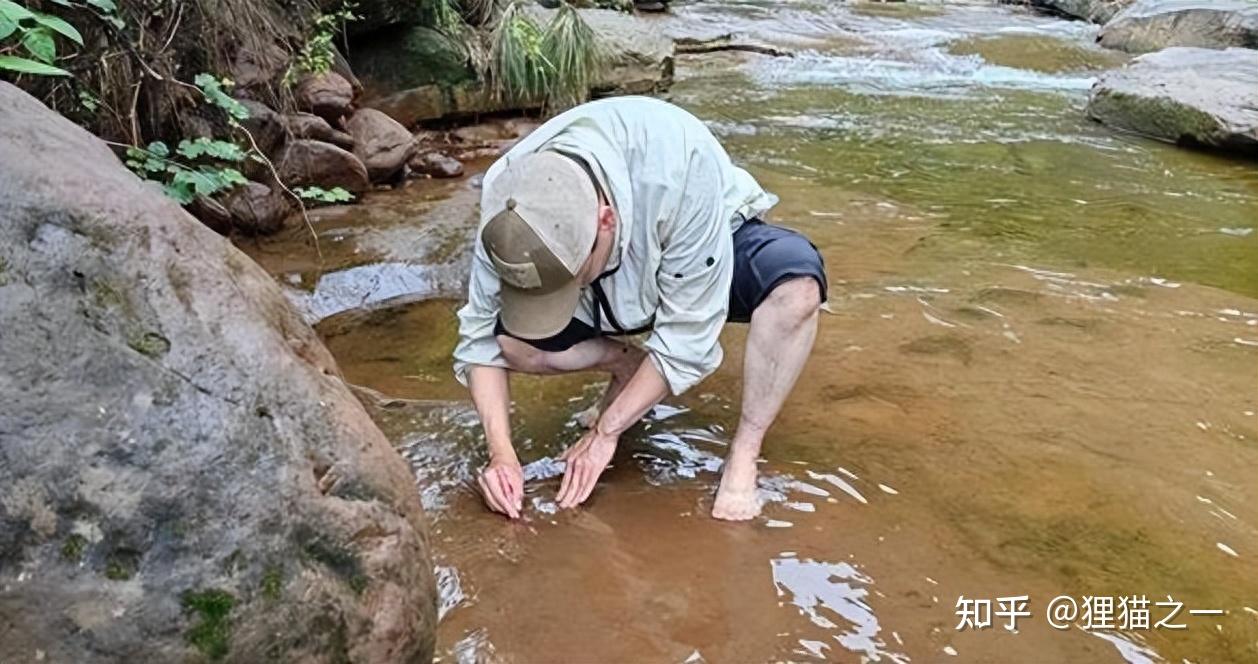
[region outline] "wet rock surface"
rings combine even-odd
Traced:
[[[1088,104],[1088,115],[1105,124],[1175,143],[1226,149],[1258,157],[1258,51],[1236,48],[1221,50],[1194,48],[1171,48],[1141,56],[1125,67],[1102,75],[1093,89]]]
[[[288,140],[274,161],[281,180],[288,186],[316,186],[328,189],[339,186],[355,194],[362,193],[371,186],[366,166],[353,154],[332,144],[310,140]]]
[[[340,378],[336,362],[262,269],[125,169],[104,144],[8,84],[0,83],[0,254],[0,549],[0,661],[305,661],[418,662],[432,657],[436,603],[425,521],[411,474]]]
[[[282,192],[260,183],[252,181],[236,187],[223,196],[223,205],[231,217],[232,225],[236,230],[248,235],[263,235],[277,232],[283,227],[285,219],[295,210],[295,201]]]
[[[348,121],[346,127],[354,142],[353,152],[366,167],[369,179],[373,182],[381,182],[392,178],[406,166],[407,162],[415,152],[416,146],[414,139],[407,129],[384,113],[375,109],[365,108],[356,112]]]
[[[463,164],[456,159],[436,151],[428,150],[415,155],[409,162],[410,169],[416,173],[436,178],[451,178],[461,176],[464,171]]]
[[[1258,48],[1258,4],[1247,0],[1140,0],[1116,15],[1102,29],[1098,40],[1104,46],[1135,53],[1154,51],[1173,46],[1216,48],[1237,47]]]

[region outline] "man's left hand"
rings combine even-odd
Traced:
[[[600,475],[612,459],[618,440],[616,436],[600,433],[597,425],[591,429],[575,444],[563,453],[559,458],[566,461],[565,473],[556,499],[559,507],[567,509],[583,503],[592,492]]]

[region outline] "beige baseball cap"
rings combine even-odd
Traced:
[[[486,189],[482,203],[493,216],[481,231],[481,241],[501,281],[501,319],[504,327],[511,335],[526,339],[542,339],[559,333],[570,323],[579,301],[581,286],[575,277],[591,253],[596,239],[599,200],[594,183],[584,167],[572,158],[553,151],[541,151],[512,159]]]

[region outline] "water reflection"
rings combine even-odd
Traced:
[[[784,598],[814,625],[832,633],[830,638],[845,650],[862,655],[872,661],[908,662],[908,656],[890,650],[879,634],[881,630],[879,622],[867,600],[873,580],[848,563],[834,563],[784,556],[771,561],[773,582],[780,597]],[[831,645],[823,640],[799,639],[803,654],[824,658]]]

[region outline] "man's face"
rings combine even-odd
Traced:
[[[576,276],[582,285],[589,285],[602,274],[607,265],[615,238],[616,216],[614,211],[600,194],[600,203],[596,222],[598,226],[595,241],[590,254],[585,261]]]

